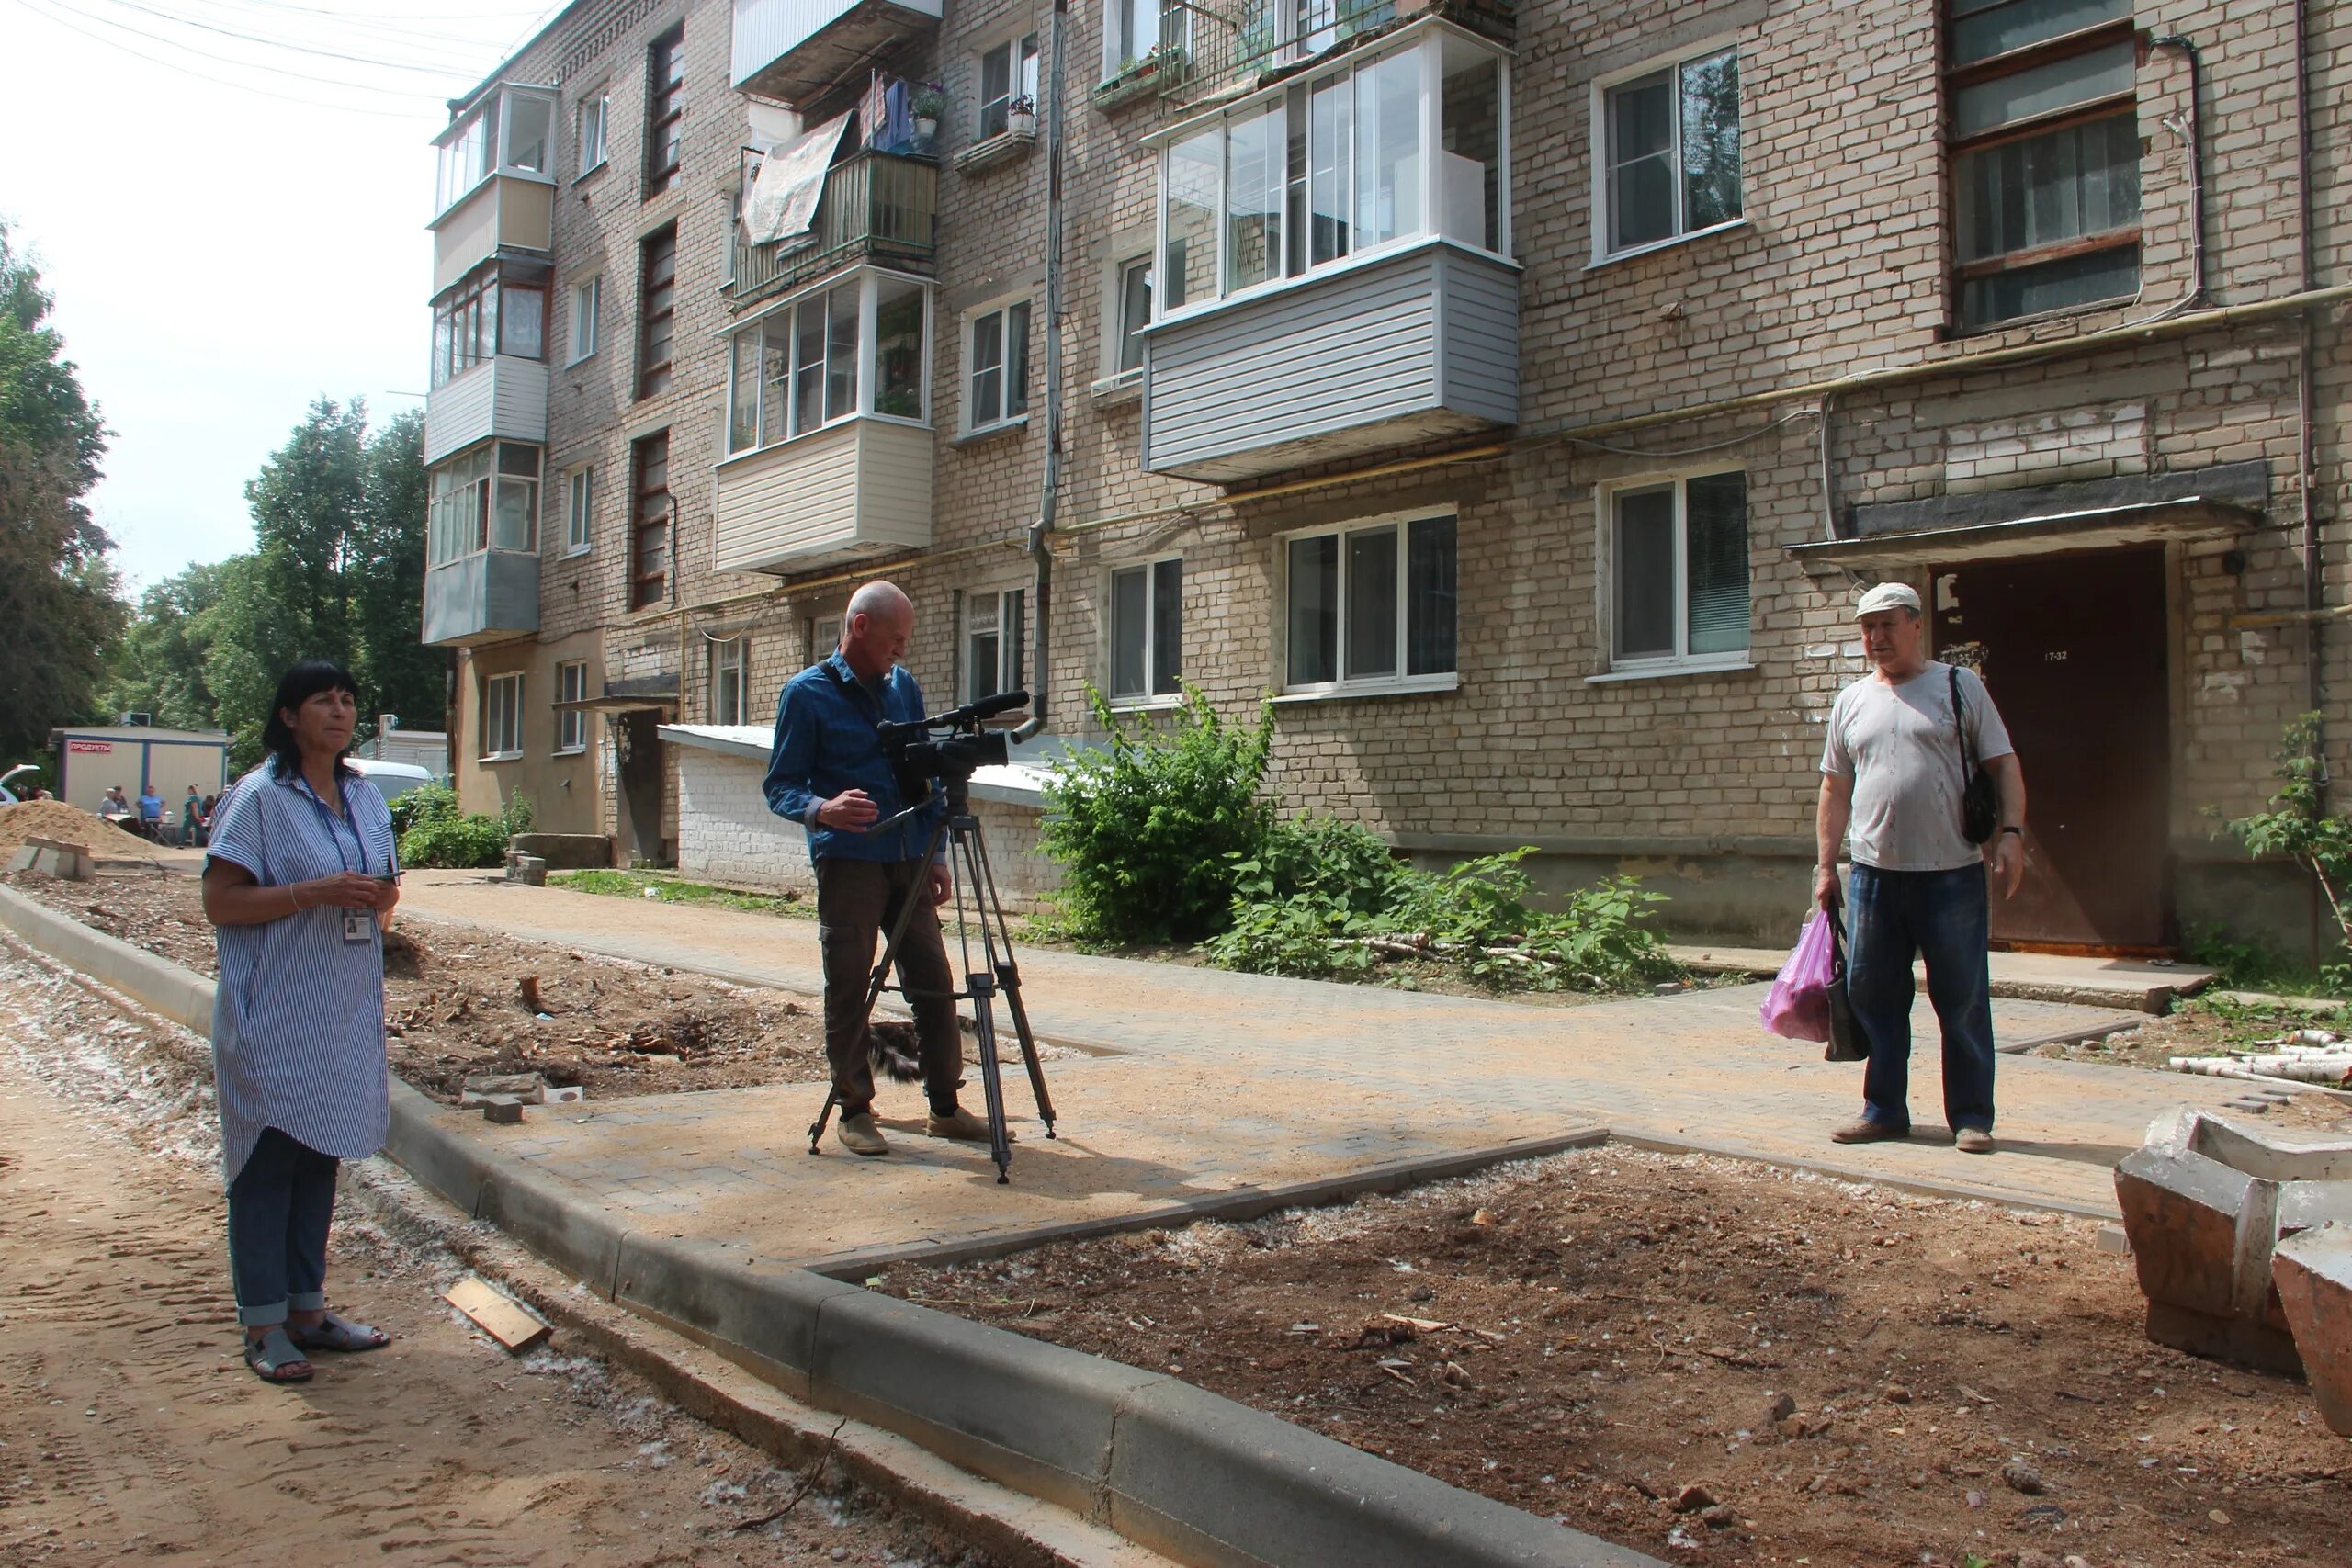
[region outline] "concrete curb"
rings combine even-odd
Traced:
[[[864,1291],[797,1268],[759,1269],[705,1241],[640,1235],[536,1173],[510,1169],[441,1124],[430,1100],[395,1078],[387,1152],[422,1183],[472,1216],[491,1221],[597,1292],[762,1368],[780,1369],[782,1387],[813,1403],[905,1436],[982,1476],[1066,1506],[1152,1549],[1208,1568],[1665,1568],[1657,1560],[1461,1490],[1175,1380]],[[192,1029],[209,1033],[211,983],[0,886],[0,919],[35,947]]]

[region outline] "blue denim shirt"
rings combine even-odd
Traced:
[[[896,666],[875,682],[861,682],[838,651],[793,677],[781,693],[774,749],[763,789],[772,812],[800,821],[808,830],[812,859],[831,857],[892,863],[922,857],[943,808],[933,803],[893,829],[878,832],[854,832],[818,826],[814,813],[821,803],[851,788],[863,789],[888,818],[908,804],[901,799],[876,727],[880,720],[909,722],[923,716],[923,698],[914,676]]]

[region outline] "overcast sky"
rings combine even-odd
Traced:
[[[0,0],[0,59],[8,62],[0,100],[0,218],[41,269],[70,356],[112,433],[95,506],[135,592],[194,562],[216,560],[251,547],[243,486],[317,397],[364,398],[376,421],[421,403],[426,379],[433,135],[447,122],[445,99],[481,80],[561,6],[522,0]]]

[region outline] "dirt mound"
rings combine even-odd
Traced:
[[[0,852],[13,851],[28,837],[40,837],[76,845],[101,858],[153,858],[155,845],[70,804],[53,800],[0,804]]]

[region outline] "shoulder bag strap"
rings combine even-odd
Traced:
[[[1959,679],[1960,668],[1952,665],[1949,670],[1950,689],[1955,727],[1963,763],[1963,784],[1977,770],[1978,764],[1963,722],[1964,710]]]

